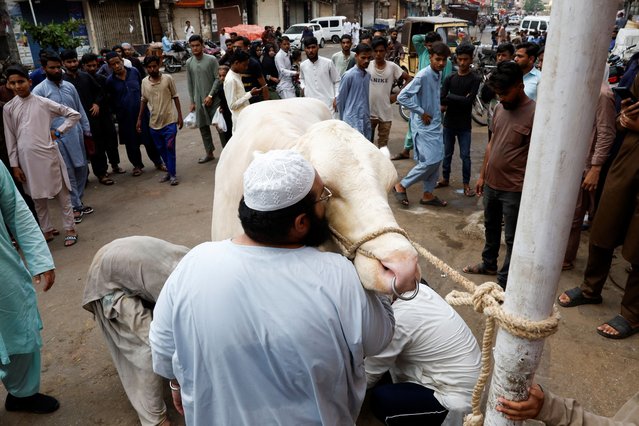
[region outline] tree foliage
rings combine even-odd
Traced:
[[[545,8],[544,4],[542,0],[526,0],[524,3],[523,8],[527,13],[531,13],[541,11],[543,11]]]
[[[77,33],[84,21],[70,19],[70,20],[58,23],[52,22],[45,25],[37,25],[21,19],[20,26],[43,48],[50,48],[56,51],[63,49],[74,49],[82,45],[82,41],[79,37],[74,37],[72,33]]]

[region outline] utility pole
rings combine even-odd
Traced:
[[[554,2],[543,70],[544,78],[540,85],[516,234],[511,261],[508,284],[503,308],[508,314],[521,316],[532,321],[544,320],[551,314],[576,203],[577,193],[592,132],[597,102],[601,87],[609,39],[597,35],[610,33],[614,24],[618,0],[562,0]],[[530,341],[515,337],[500,329],[497,336],[494,352],[494,370],[486,410],[485,425],[516,425],[494,410],[499,396],[514,400],[524,400],[542,355],[544,340]],[[574,49],[584,40],[590,40],[589,49]],[[559,77],[569,75],[568,79]]]

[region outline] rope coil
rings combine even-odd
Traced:
[[[512,335],[526,340],[538,340],[548,337],[557,331],[560,317],[557,307],[553,305],[553,312],[548,318],[538,321],[533,321],[507,313],[501,306],[504,301],[504,290],[497,283],[491,282],[484,283],[479,286],[462,275],[422,246],[411,239],[404,229],[397,227],[386,227],[369,234],[353,243],[337,231],[330,227],[333,239],[348,260],[353,260],[357,254],[376,259],[370,251],[362,249],[362,245],[382,235],[389,233],[395,233],[403,236],[410,242],[417,252],[437,269],[449,276],[452,280],[466,289],[464,292],[455,290],[451,291],[444,299],[452,306],[472,306],[475,311],[486,316],[486,324],[482,341],[481,357],[482,361],[480,373],[473,391],[471,403],[472,413],[466,416],[464,420],[464,426],[482,426],[484,418],[480,408],[481,395],[491,372],[492,347],[497,324]]]

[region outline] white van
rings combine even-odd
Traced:
[[[339,43],[341,37],[343,33],[343,26],[346,16],[330,16],[326,17],[320,17],[310,20],[311,23],[319,24],[322,28],[325,40],[330,40],[334,43]]]
[[[537,31],[541,32],[544,31],[548,31],[550,19],[550,16],[527,16],[521,20],[519,31],[523,30],[529,33],[532,31]]]

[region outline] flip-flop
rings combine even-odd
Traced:
[[[433,206],[438,207],[446,207],[448,203],[447,202],[440,199],[436,196],[434,198],[430,200],[426,200],[420,199],[419,203],[423,205]]]
[[[65,247],[69,247],[74,245],[76,244],[78,239],[78,235],[66,235],[64,241],[64,245]]]
[[[476,196],[476,192],[471,188],[470,187],[465,189],[464,190],[464,195],[468,197],[472,197]]]
[[[213,156],[206,156],[198,159],[198,163],[201,164],[209,162],[214,160],[216,158]]]
[[[143,173],[141,169],[137,168],[134,168],[132,172],[132,176],[137,177],[141,175]]]
[[[112,168],[112,173],[118,174],[122,174],[126,173],[126,170],[125,170],[120,167],[116,167],[118,168]]]
[[[395,198],[401,205],[406,207],[409,206],[409,200],[408,200],[406,192],[398,192],[393,186],[392,191],[392,192]]]
[[[590,298],[584,296],[582,291],[580,287],[575,287],[564,292],[570,299],[568,302],[563,302],[557,297],[557,302],[560,306],[565,307],[572,307],[589,304],[601,304],[603,300],[601,296],[598,296]]]
[[[482,262],[475,265],[469,265],[465,266],[462,270],[462,272],[469,274],[491,275],[495,275],[497,274],[497,270],[488,269],[483,262]]]
[[[53,231],[49,231],[44,233],[43,233],[45,240],[48,243],[54,240],[54,236]]]
[[[449,186],[449,182],[447,181],[438,181],[435,186],[436,190],[438,188],[448,187]]]
[[[114,184],[115,183],[112,179],[107,176],[101,176],[103,177],[99,178],[99,183],[109,186]]]
[[[601,330],[597,329],[597,333],[604,337],[612,339],[623,339],[631,336],[634,334],[639,332],[639,326],[633,328],[628,321],[622,315],[618,315],[610,320],[604,323],[616,330],[619,334],[609,334]]]

